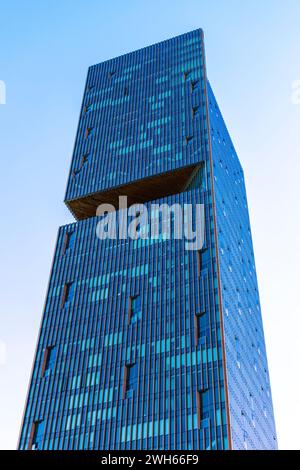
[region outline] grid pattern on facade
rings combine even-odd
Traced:
[[[257,282],[253,249],[244,178],[244,174],[211,88],[208,83],[208,91],[210,115],[216,211],[221,280],[223,310],[230,405],[231,428],[233,447],[239,449],[276,449],[277,445],[267,361]]]
[[[245,190],[242,170],[206,77],[202,30],[197,30],[91,67],[88,74],[68,182],[65,202],[80,221],[60,227],[19,443],[20,449],[191,449],[276,448],[276,438]],[[157,188],[153,196],[159,203],[203,203],[205,207],[205,247],[199,252],[187,251],[183,240],[110,240],[100,241],[96,236],[97,219],[85,204],[88,197],[118,195],[116,188],[137,184],[137,190],[160,178],[162,187],[167,172],[181,171],[191,167],[176,195]]]
[[[141,448],[182,449],[228,448],[222,369],[222,354],[216,283],[214,279],[210,241],[209,216],[207,211],[207,243],[201,255],[201,268],[199,273],[196,251],[187,252],[181,240],[164,240],[163,236],[156,240],[113,240],[99,241],[95,236],[97,217],[60,228],[30,391],[20,444],[21,448],[27,448],[32,422],[45,422],[43,435],[39,446],[46,449],[114,448],[133,449]],[[206,191],[195,189],[157,202],[179,203],[207,202]],[[49,345],[56,348],[55,364],[50,374],[41,374],[44,355]],[[70,283],[75,286],[68,305],[62,304],[65,288]],[[65,238],[70,233],[75,233],[74,246],[65,252]]]

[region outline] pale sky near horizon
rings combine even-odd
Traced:
[[[293,95],[293,84],[300,80],[300,0],[255,0],[244,2],[237,0],[117,0],[60,0],[0,1],[0,80],[6,84],[6,104],[0,104],[1,213],[0,232],[0,449],[12,449],[16,447],[48,281],[58,227],[73,220],[63,203],[64,194],[88,66],[200,27],[204,29],[208,76],[244,169],[254,245],[279,447],[283,449],[300,449],[299,423],[300,419],[299,334],[300,325],[299,290],[299,229],[300,170],[299,147],[300,95]]]

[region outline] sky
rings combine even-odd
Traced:
[[[73,220],[63,201],[88,66],[200,27],[204,29],[208,75],[244,169],[246,181],[266,341],[279,446],[283,449],[300,449],[300,379],[299,368],[300,346],[299,268],[300,262],[299,237],[300,163],[299,152],[300,90],[300,0],[250,0],[138,0],[48,0],[0,1],[0,103],[4,102],[4,87],[6,91],[6,104],[0,104],[0,196],[1,200],[0,237],[0,450],[16,448],[52,260],[58,227]]]

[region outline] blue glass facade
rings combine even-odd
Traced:
[[[208,96],[210,120],[210,130],[213,161],[214,187],[216,214],[216,226],[218,241],[218,252],[225,341],[232,443],[234,448],[259,449],[276,449],[277,445],[270,386],[259,298],[246,193],[243,171],[234,148],[211,88],[208,83]]]
[[[78,221],[59,229],[53,264],[19,442],[20,449],[188,449],[276,448],[276,438],[245,190],[242,170],[206,77],[203,37],[201,29],[200,29],[89,68],[65,200]],[[144,201],[155,199],[157,203],[205,204],[205,244],[201,251],[186,251],[184,240],[152,239],[115,239],[99,240],[96,236],[97,218],[95,208],[99,202],[113,198],[116,190],[130,194],[138,201],[141,192]],[[151,199],[145,189],[155,176],[156,188]],[[172,183],[168,192],[163,186],[168,180]]]
[[[66,193],[66,202],[113,187],[198,162],[205,149],[204,132],[207,132],[205,104],[205,83],[204,48],[200,30],[125,55],[96,65],[89,68],[82,106],[80,120]],[[186,137],[192,138],[186,146]]]

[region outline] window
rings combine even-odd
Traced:
[[[197,88],[199,84],[199,80],[194,80],[196,81],[192,81],[191,84],[191,90],[192,92]]]
[[[90,105],[86,105],[84,108],[84,113],[86,114],[92,111],[93,111],[93,104],[88,104]]]
[[[200,277],[201,271],[201,251],[197,251],[196,253],[197,259],[197,269],[198,277]]]
[[[94,127],[88,127],[86,130],[85,138],[86,136],[86,138],[90,137],[93,133],[94,131]]]
[[[199,106],[196,106],[192,107],[192,116],[194,119],[196,115],[197,116],[199,113]]]
[[[69,231],[71,232],[66,232],[65,237],[64,248],[63,253],[65,254],[68,250],[72,248],[74,244],[75,232],[76,231]]]
[[[197,343],[200,337],[205,335],[206,322],[206,318],[205,313],[195,314],[195,342]]]
[[[187,146],[193,139],[193,136],[187,136],[185,137],[186,143]]]
[[[184,74],[184,80],[186,81],[188,78],[190,74],[190,71],[185,71]]]
[[[66,284],[66,290],[65,305],[69,304],[71,301],[73,297],[74,293],[74,284],[73,282]]]
[[[72,175],[74,177],[76,177],[80,172],[80,170],[73,170]]]
[[[73,298],[75,285],[74,286],[74,282],[70,282],[65,284],[63,292],[62,307],[63,308],[64,306],[68,307]]]
[[[197,409],[198,427],[200,428],[200,421],[209,417],[209,389],[205,389],[203,390],[198,391],[197,396]]]
[[[38,420],[40,421],[35,421],[32,426],[30,439],[29,440],[28,449],[36,450],[41,449],[44,431],[44,421],[42,420]]]
[[[128,323],[132,323],[131,324],[135,323],[139,320],[141,319],[141,296],[139,295],[135,295],[137,296],[131,297],[130,301],[129,310],[129,314]]]
[[[43,376],[48,376],[54,369],[56,354],[56,347],[54,346],[48,346],[45,351],[41,374]]]
[[[133,392],[137,387],[138,375],[137,373],[138,367],[136,363],[135,364],[125,365],[124,381],[125,385],[124,394],[124,398],[130,398],[133,396]]]
[[[81,169],[85,164],[86,163],[87,163],[89,158],[89,154],[87,153],[88,154],[84,154],[81,159]]]
[[[115,71],[111,71],[108,73],[108,77],[111,79],[116,73]]]

